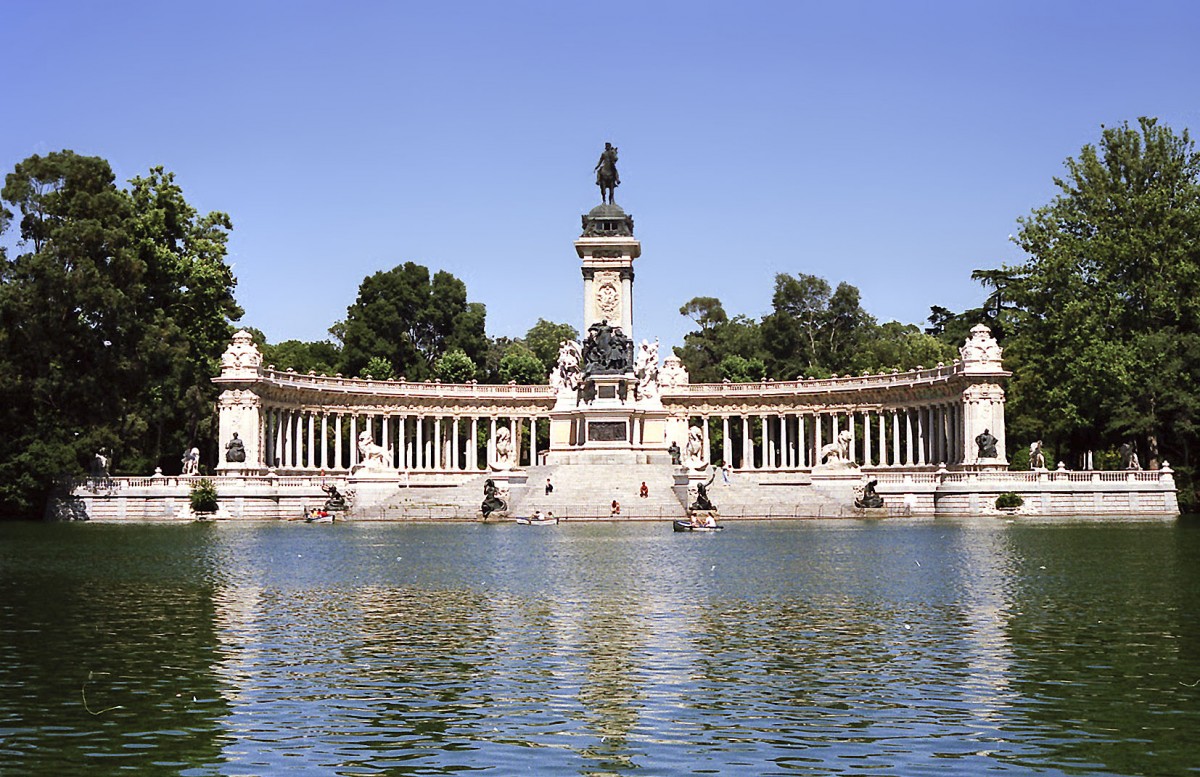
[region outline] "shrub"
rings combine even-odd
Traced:
[[[1018,508],[1022,506],[1024,501],[1022,497],[1013,492],[1006,492],[999,495],[996,500],[995,505],[997,509]]]
[[[197,481],[193,484],[190,494],[190,503],[193,513],[212,513],[217,511],[219,506],[216,487],[211,480],[205,478]]]

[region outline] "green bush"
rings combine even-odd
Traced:
[[[190,492],[190,503],[193,513],[212,513],[217,511],[219,506],[216,487],[211,480],[206,478],[195,481]]]
[[[1018,508],[1022,506],[1024,501],[1022,497],[1013,492],[1006,492],[999,495],[996,500],[995,505],[997,509]]]

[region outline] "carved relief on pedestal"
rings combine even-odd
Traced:
[[[620,274],[615,271],[604,270],[595,272],[594,278],[596,301],[596,308],[601,318],[619,321],[622,301],[621,296],[621,283]]]

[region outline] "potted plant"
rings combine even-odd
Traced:
[[[219,507],[218,496],[215,485],[209,478],[203,478],[193,483],[189,496],[191,509],[197,517],[202,518],[216,513]]]
[[[1015,514],[1024,502],[1023,498],[1019,495],[1011,491],[1002,493],[996,498],[995,507],[1001,512],[1008,514]]]

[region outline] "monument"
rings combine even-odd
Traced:
[[[551,382],[557,391],[554,411],[550,412],[550,449],[546,455],[547,463],[560,464],[595,462],[668,463],[667,416],[659,397],[658,344],[645,341],[635,348],[633,311],[634,261],[641,256],[641,245],[634,235],[634,219],[615,203],[615,189],[621,181],[617,170],[617,149],[608,142],[595,168],[596,182],[601,191],[601,203],[582,216],[582,232],[574,245],[580,262],[583,282],[583,322],[586,334],[581,343],[563,342]]]

